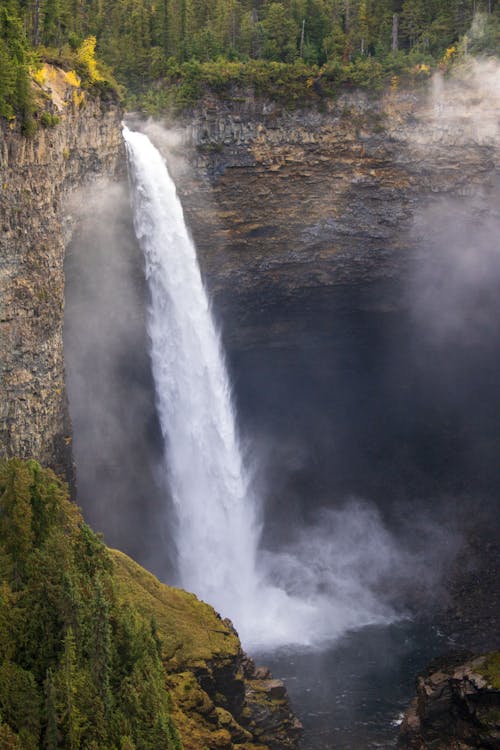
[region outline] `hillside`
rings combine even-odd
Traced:
[[[10,748],[96,748],[194,750],[203,747],[231,750],[235,748],[295,747],[300,727],[290,712],[282,684],[254,666],[242,653],[237,635],[228,621],[222,621],[210,606],[197,600],[194,595],[163,585],[124,554],[107,548],[84,522],[77,507],[69,501],[67,487],[49,470],[43,470],[36,462],[13,460],[0,465],[0,573],[2,581],[0,604],[0,744]]]

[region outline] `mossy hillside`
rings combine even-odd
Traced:
[[[190,672],[182,672],[168,676],[167,682],[170,692],[172,717],[183,738],[184,750],[197,750],[201,748],[207,748],[221,750],[230,750],[234,747],[231,734],[220,722],[215,705],[208,695],[200,686],[194,675]]]
[[[162,657],[166,666],[169,671],[181,672],[187,669],[211,669],[215,662],[220,667],[234,662],[240,651],[239,639],[228,621],[222,620],[212,607],[198,599],[194,594],[162,584],[151,574],[119,550],[109,550],[114,564],[114,574],[117,594],[120,599],[135,608],[148,620],[154,619],[161,644]]]
[[[181,750],[181,742],[171,720],[165,673],[154,623],[116,595],[112,559],[103,543],[84,522],[77,507],[69,501],[67,487],[49,470],[43,470],[37,462],[14,460],[0,462],[0,746],[32,750],[42,747],[52,750],[94,750],[98,747],[110,750],[158,750]]]
[[[97,750],[182,750],[267,750],[271,747],[297,749],[296,719],[290,711],[283,686],[279,681],[259,678],[254,664],[241,651],[239,640],[230,622],[222,620],[212,608],[189,593],[166,586],[124,554],[108,548],[84,522],[78,509],[69,499],[67,487],[49,470],[43,470],[37,462],[14,460],[0,462],[0,746],[18,750]]]
[[[486,679],[489,685],[495,690],[500,690],[500,650],[487,654],[481,664],[477,669],[477,672]]]
[[[154,622],[160,645],[162,657],[167,673],[166,683],[170,694],[170,706],[172,719],[182,737],[184,750],[199,750],[204,747],[213,750],[231,750],[244,741],[254,750],[258,750],[249,731],[241,727],[228,708],[238,713],[243,702],[245,690],[240,666],[241,650],[239,640],[230,623],[224,620],[207,604],[197,599],[194,594],[164,585],[125,554],[117,550],[110,550],[114,565],[114,574],[117,594],[121,602],[137,609],[143,617]]]

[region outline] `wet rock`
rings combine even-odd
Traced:
[[[495,652],[457,664],[457,659],[443,660],[437,669],[433,668],[428,673],[417,678],[417,696],[413,701],[406,713],[401,728],[398,743],[399,750],[470,750],[475,749],[492,750],[500,746],[500,652]]]

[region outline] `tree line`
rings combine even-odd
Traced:
[[[95,37],[98,58],[107,64],[128,91],[140,92],[172,71],[173,66],[194,60],[198,62],[259,60],[289,64],[299,61],[312,67],[337,62],[347,65],[359,59],[383,60],[392,55],[419,55],[424,59],[437,59],[472,27],[474,17],[481,14],[490,29],[485,46],[494,49],[498,41],[498,0],[280,0],[96,0],[0,0],[0,114],[8,115],[8,103],[17,97],[16,70],[25,69],[27,56],[35,51],[40,56],[68,53],[77,49],[87,37]]]
[[[44,470],[34,461],[22,462],[15,459],[0,464],[0,748],[7,750],[157,750],[182,750],[181,742],[171,721],[159,640],[154,622],[148,621],[134,608],[121,601],[115,592],[112,561],[103,543],[84,522],[77,507],[69,502],[67,489],[50,470]]]

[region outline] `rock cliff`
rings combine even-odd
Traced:
[[[460,663],[449,661],[436,666],[417,678],[417,696],[406,713],[401,730],[398,746],[402,750],[468,750],[472,748],[492,749],[497,747],[500,739],[500,688],[499,675],[500,653],[496,652]]]
[[[0,127],[0,209],[1,225],[0,248],[0,347],[2,353],[0,379],[0,455],[33,457],[68,474],[71,470],[71,429],[69,424],[65,391],[62,336],[64,303],[64,252],[72,224],[71,193],[77,186],[90,185],[97,176],[114,175],[125,167],[120,127],[121,109],[115,100],[107,101],[81,89],[77,78],[46,65],[39,83],[32,85],[40,104],[40,126],[32,139],[27,139],[3,121]]]
[[[224,315],[228,338],[246,344],[275,337],[276,331],[265,327],[270,307],[291,302],[304,313],[311,290],[316,296],[347,285],[364,290],[404,274],[409,253],[425,232],[425,221],[416,229],[415,222],[429,205],[437,206],[446,196],[475,203],[478,211],[484,210],[495,188],[495,169],[498,164],[497,126],[493,114],[492,99],[499,96],[493,86],[494,71],[473,66],[460,81],[438,78],[424,91],[404,92],[394,87],[383,95],[346,91],[319,108],[291,111],[275,102],[254,98],[246,92],[237,92],[230,102],[207,96],[180,130],[181,151],[188,149],[189,166],[171,156],[171,163],[209,284]],[[279,334],[286,332],[286,319]]]

